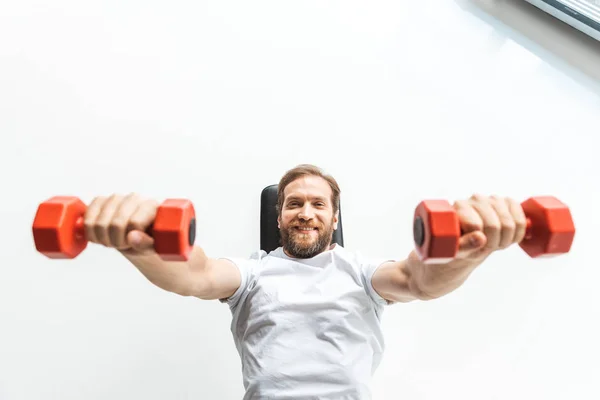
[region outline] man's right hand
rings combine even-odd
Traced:
[[[86,236],[90,242],[96,243],[107,247],[114,248],[127,255],[148,254],[154,252],[154,240],[146,231],[154,222],[159,204],[156,200],[144,198],[135,193],[125,195],[114,194],[109,196],[99,196],[93,199],[84,216],[84,221]]]

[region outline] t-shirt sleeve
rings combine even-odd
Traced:
[[[383,264],[389,261],[394,261],[394,260],[382,258],[367,259],[358,254],[359,263],[363,281],[364,286],[366,291],[369,296],[376,304],[381,305],[390,305],[394,303],[385,299],[375,290],[373,286],[372,281],[373,276],[379,267]]]
[[[235,309],[238,305],[247,289],[250,285],[254,278],[255,267],[266,253],[263,251],[259,251],[252,254],[249,258],[233,257],[221,257],[218,259],[225,259],[230,261],[237,267],[241,277],[240,287],[228,298],[219,299],[220,302],[229,305],[231,310]]]

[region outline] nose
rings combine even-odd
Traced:
[[[305,220],[312,219],[314,216],[314,212],[312,208],[309,204],[308,204],[301,208],[301,209],[298,216],[301,219]]]

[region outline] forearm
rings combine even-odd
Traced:
[[[205,275],[208,268],[208,258],[201,247],[195,246],[192,251],[189,260],[184,262],[171,262],[162,260],[158,255],[154,253],[141,255],[135,254],[122,253],[151,283],[167,291],[186,296],[198,295],[204,291],[203,286],[207,280],[201,278]]]

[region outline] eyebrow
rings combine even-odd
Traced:
[[[291,195],[285,200],[287,201],[294,200],[298,200],[302,199],[300,196],[296,195]],[[327,202],[327,197],[317,196],[312,198],[314,199],[312,200],[322,201]]]

